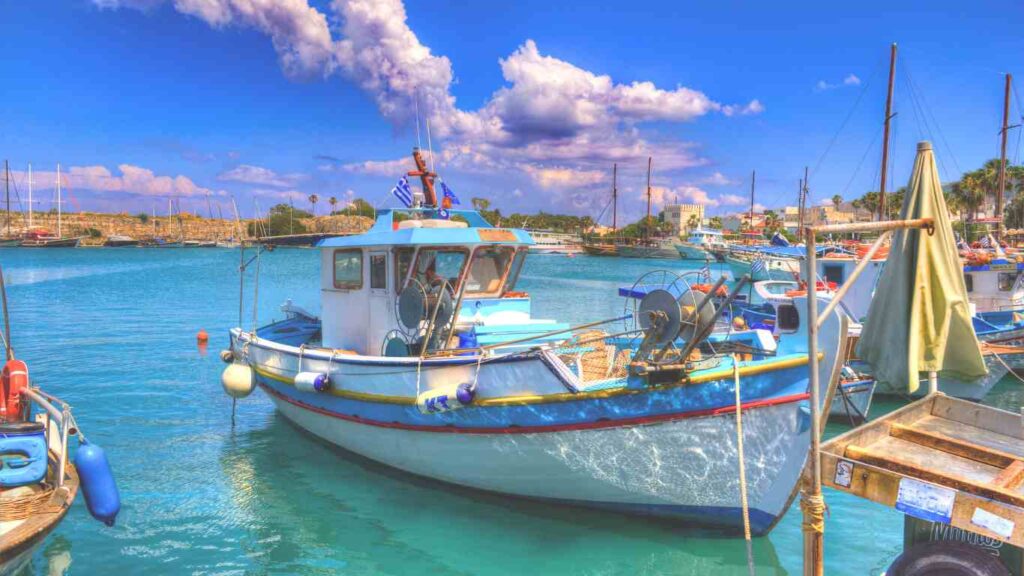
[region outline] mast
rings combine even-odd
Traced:
[[[647,208],[645,225],[644,229],[645,237],[646,238],[650,224],[651,212],[651,177],[652,157],[649,157],[647,175]]]
[[[8,162],[5,158],[5,182],[6,204],[7,230],[7,236],[10,237],[10,205],[9,182],[10,179],[9,166]]]
[[[998,180],[998,186],[996,198],[996,212],[994,216],[999,219],[997,223],[996,232],[996,238],[999,239],[1002,230],[1003,206],[1003,199],[1005,190],[1006,168],[1006,158],[1007,138],[1008,128],[1012,74],[1006,73],[1005,81],[1003,119],[1001,133],[1001,153]]]
[[[813,216],[807,216],[807,203],[809,194],[808,179],[809,178],[807,165],[805,167],[804,177],[802,181],[801,193],[803,212],[803,217],[807,220],[813,223]]]
[[[438,207],[436,195],[434,188],[434,181],[436,174],[432,170],[428,170],[419,148],[415,147],[413,150],[413,158],[417,169],[406,174],[410,176],[420,177],[424,196],[424,204],[429,207]],[[429,145],[429,122],[428,124],[428,147]]]
[[[804,198],[803,193],[804,187],[804,183],[802,179],[798,179],[798,236],[803,227],[804,217],[803,213],[804,209]]]
[[[879,193],[879,200],[878,217],[879,221],[886,220],[886,186],[888,162],[888,155],[890,135],[890,123],[892,116],[891,112],[894,86],[894,79],[897,50],[897,46],[894,42],[891,47],[890,65],[884,125],[882,158],[881,165],[881,179]]]
[[[57,225],[57,237],[62,239],[62,210],[61,187],[60,165],[58,162],[57,167],[56,185],[57,191],[57,208],[58,212]]]
[[[748,225],[751,232],[753,231],[753,224],[755,196],[756,170],[752,171],[751,190],[750,208],[749,215]]]
[[[33,219],[32,178],[32,173],[31,162],[28,165],[28,228],[31,229],[33,224]]]
[[[613,187],[612,191],[613,213],[613,227],[612,225],[613,232],[617,230],[617,162],[613,166]]]

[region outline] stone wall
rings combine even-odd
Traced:
[[[163,216],[143,218],[127,214],[83,213],[72,213],[62,215],[62,232],[65,237],[84,236],[82,245],[100,245],[111,235],[125,235],[139,240],[159,237],[173,241],[181,239],[190,240],[215,240],[239,237],[239,227],[244,237],[251,220],[243,220],[240,225],[233,220],[209,219],[186,213],[170,218]],[[352,234],[364,232],[372,225],[372,221],[366,217],[334,215],[305,219],[301,221],[309,231]],[[32,227],[45,229],[56,235],[57,229],[57,214],[34,213]],[[12,211],[10,221],[11,234],[18,237],[28,230],[28,215]],[[7,219],[5,214],[0,213],[0,235],[7,236]],[[99,237],[90,235],[90,228],[99,231]]]

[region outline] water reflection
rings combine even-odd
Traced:
[[[452,487],[405,474],[332,447],[298,430],[278,414],[263,428],[241,433],[225,444],[219,460],[238,514],[245,517],[249,533],[241,544],[248,557],[260,570],[305,573],[325,571],[396,574],[513,574],[525,573],[594,574],[736,574],[747,570],[744,540],[684,530],[666,523],[565,506],[558,506]],[[758,574],[785,574],[770,540],[763,538],[753,542]]]

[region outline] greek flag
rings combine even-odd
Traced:
[[[440,184],[442,189],[443,197],[449,199],[452,205],[460,205],[460,201],[458,199],[444,181],[442,180]]]
[[[408,208],[413,207],[413,193],[410,187],[407,176],[403,176],[398,182],[391,192],[394,196]]]
[[[699,270],[698,274],[700,278],[704,279],[704,282],[709,283],[711,282],[711,270],[708,262],[706,260],[704,266]]]
[[[757,256],[751,263],[751,276],[755,277],[760,274],[767,272],[767,266],[765,261],[761,256]]]
[[[987,249],[992,248],[992,242],[989,235],[986,235],[980,239],[980,247]]]

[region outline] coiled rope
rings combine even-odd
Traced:
[[[812,495],[806,489],[801,491],[800,507],[803,514],[802,530],[806,533],[824,533],[824,524],[827,508],[822,494]]]
[[[755,570],[753,554],[748,502],[743,441],[742,412],[739,366],[739,360],[737,355],[733,354],[733,372],[735,393],[737,445],[739,469],[740,495],[747,557],[748,571],[751,576],[755,575]]]

